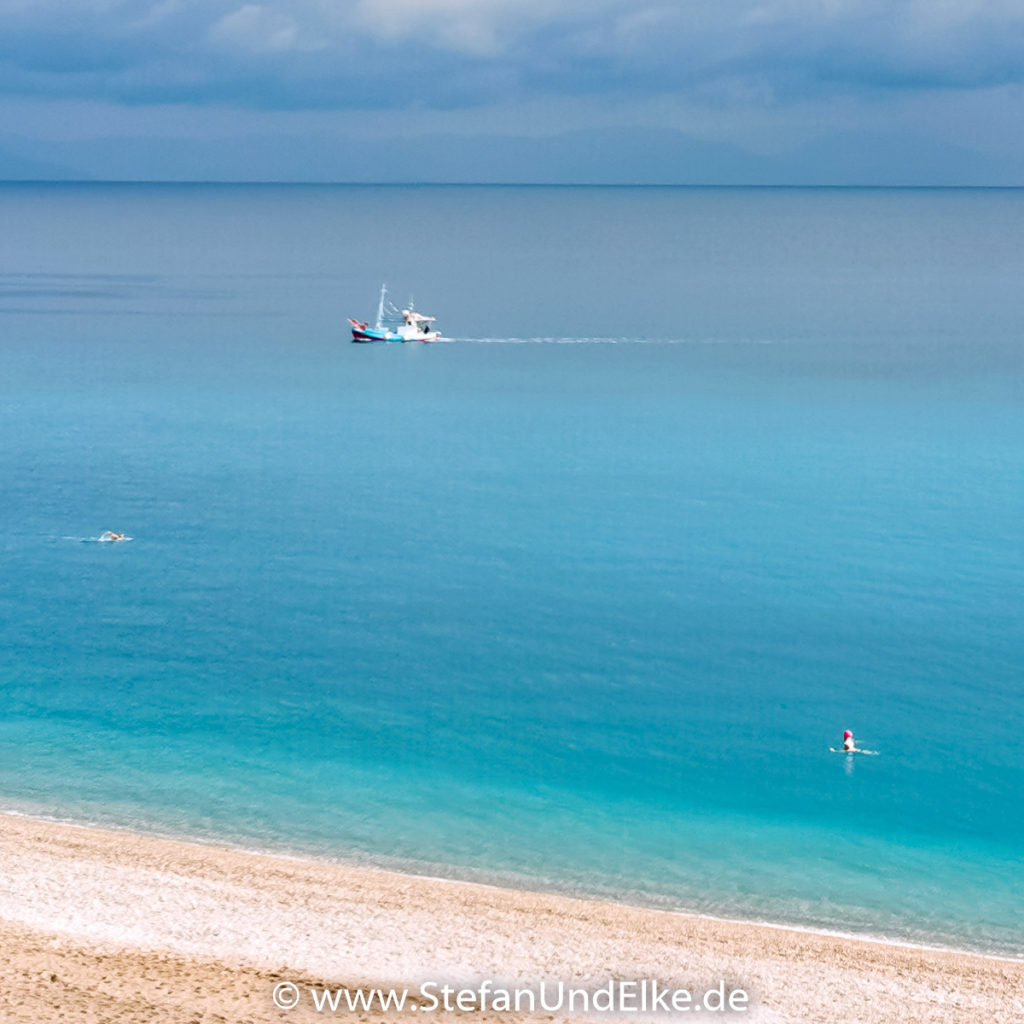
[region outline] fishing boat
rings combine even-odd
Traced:
[[[412,341],[427,342],[439,339],[442,335],[431,327],[435,318],[418,313],[413,310],[411,300],[408,309],[398,310],[388,301],[386,286],[382,284],[375,326],[371,327],[368,323],[349,319],[352,330],[352,342],[408,342]]]

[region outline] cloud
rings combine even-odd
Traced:
[[[298,49],[299,27],[291,17],[266,5],[260,4],[246,4],[224,15],[212,26],[207,35],[209,41],[256,55]]]
[[[748,95],[767,105],[802,95],[953,88],[983,88],[1024,81],[1024,6],[1013,0],[587,0],[167,0],[0,0],[0,93],[95,98],[124,103],[206,103],[295,110],[425,106],[443,109],[554,96]]]

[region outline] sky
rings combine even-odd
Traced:
[[[0,179],[339,181],[474,181],[684,184],[1024,185],[1024,0],[265,0],[0,0]]]

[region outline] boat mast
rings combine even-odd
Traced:
[[[379,331],[382,327],[386,292],[386,284],[382,284],[378,309],[376,327]]]

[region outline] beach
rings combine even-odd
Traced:
[[[680,1018],[785,1022],[878,1022],[1024,1021],[1024,962],[701,917],[477,884],[412,876],[370,868],[221,848],[123,832],[4,815],[0,835],[0,907],[5,955],[5,1021],[171,1022],[386,1019],[380,1009],[315,1009],[311,990],[408,988],[415,993],[425,982],[457,988],[548,985],[548,1002],[557,983],[595,989],[612,981],[651,982],[699,993],[715,989],[748,994],[749,1006],[680,1013]],[[527,1011],[515,1014],[486,1006],[458,1014],[482,1020],[598,1018],[596,1013]],[[273,993],[282,982],[294,986],[299,1005],[287,1011],[274,1006]],[[422,1021],[452,1017],[442,1006],[403,1014]],[[624,1012],[622,1019],[657,1019],[658,1013]]]

